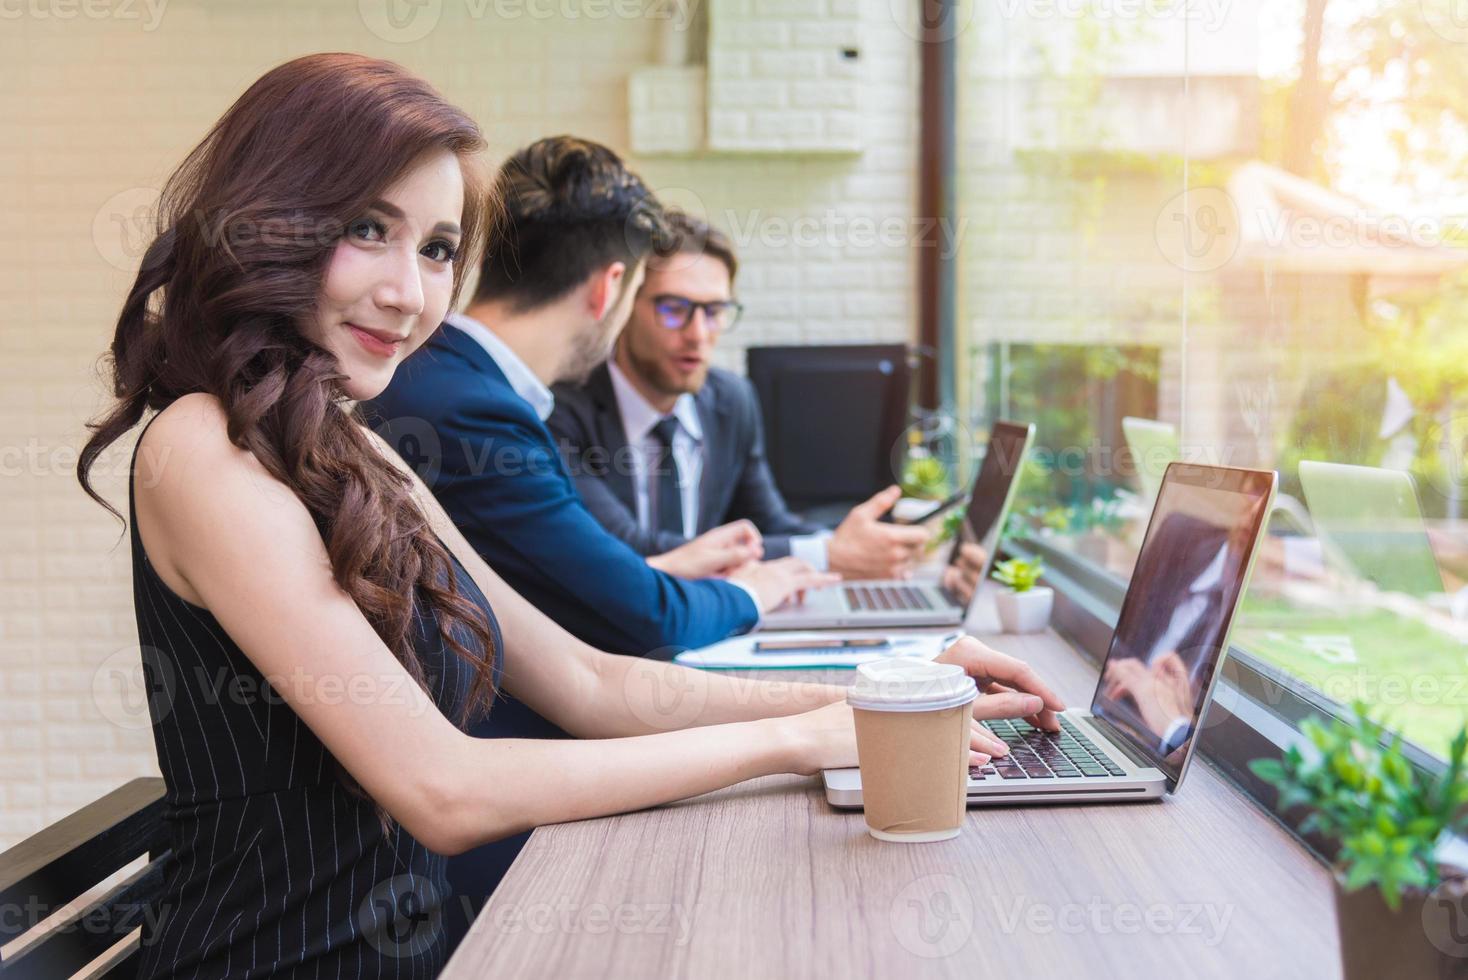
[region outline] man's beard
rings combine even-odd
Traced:
[[[608,359],[615,344],[617,331],[610,329],[607,321],[597,322],[594,329],[590,329],[574,338],[568,356],[560,373],[560,379],[574,385],[583,385],[593,370]]]
[[[698,394],[705,382],[707,376],[706,372],[691,378],[685,379],[664,368],[662,360],[658,356],[645,357],[637,350],[637,346],[628,339],[625,349],[629,360],[633,367],[646,383],[664,395],[674,397],[684,394]]]

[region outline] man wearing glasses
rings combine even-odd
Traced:
[[[929,537],[925,527],[882,523],[879,519],[901,496],[892,486],[854,508],[833,532],[809,524],[789,510],[766,464],[760,416],[755,396],[746,379],[710,365],[717,338],[737,325],[742,309],[732,292],[738,262],[728,238],[702,221],[676,211],[666,215],[673,237],[648,260],[646,276],[611,358],[581,384],[556,386],[556,407],[547,424],[556,437],[585,505],[608,530],[645,556],[665,553],[720,525],[745,521],[762,536],[765,558],[793,555],[819,568],[855,578],[890,578],[908,575]]]

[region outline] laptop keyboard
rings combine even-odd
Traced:
[[[1045,779],[1081,777],[1123,776],[1124,772],[1069,719],[1062,715],[1059,719],[1062,731],[1054,733],[1039,729],[1022,720],[991,720],[983,723],[1010,747],[1008,756],[994,758],[988,765],[970,767],[970,776],[976,780],[995,775],[1008,779]]]
[[[907,586],[871,586],[858,585],[844,587],[849,609],[869,611],[913,611],[930,610],[934,607],[923,589]]]

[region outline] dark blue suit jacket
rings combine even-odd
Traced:
[[[456,327],[444,324],[421,350],[401,365],[388,389],[364,407],[368,420],[420,474],[462,533],[489,565],[530,602],[575,635],[600,649],[644,656],[666,648],[702,646],[754,627],[760,613],[745,590],[721,580],[686,580],[657,571],[628,546],[607,532],[584,506],[548,430],[479,343]]]
[[[714,367],[694,399],[703,430],[704,460],[700,479],[697,530],[699,534],[741,517],[750,520],[762,533],[765,559],[784,557],[791,553],[790,537],[821,530],[790,512],[775,483],[766,459],[759,405],[748,380]],[[605,363],[593,371],[583,386],[557,385],[555,411],[546,422],[564,455],[571,460],[576,486],[589,511],[612,533],[643,555],[661,554],[686,542],[682,534],[642,529],[637,524],[634,482],[628,467],[600,463],[621,459],[628,451],[625,431],[609,369]]]

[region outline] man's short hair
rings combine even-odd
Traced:
[[[653,194],[611,149],[593,142],[565,135],[541,139],[511,156],[496,173],[494,196],[501,211],[489,234],[474,300],[509,300],[516,312],[536,308],[566,296],[596,271],[620,260],[631,268],[649,255],[666,234],[661,207]]]
[[[666,231],[658,240],[654,253],[654,260],[670,258],[679,254],[708,254],[722,262],[727,268],[731,285],[736,278],[738,263],[733,244],[728,236],[705,221],[679,209],[669,209],[663,213],[663,221]]]

